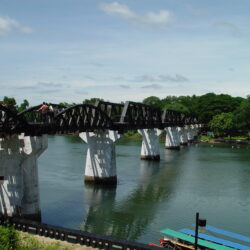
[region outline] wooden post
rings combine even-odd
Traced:
[[[199,218],[199,214],[197,211],[196,215],[196,219],[195,234],[195,250],[197,250],[198,238],[198,230]]]

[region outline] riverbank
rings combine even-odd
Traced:
[[[200,142],[206,143],[217,144],[221,143],[226,144],[233,144],[246,145],[250,145],[250,140],[245,139],[247,138],[238,139],[230,138],[232,139],[224,138],[216,138],[206,136],[202,136],[198,137],[198,139]]]
[[[87,250],[94,249],[91,247],[83,246],[79,244],[73,244],[66,241],[63,241],[54,239],[47,237],[37,235],[33,235],[28,233],[18,231],[18,233],[21,243],[21,245],[27,247],[24,249],[29,249],[54,250]]]
[[[23,232],[15,229],[11,226],[0,226],[0,249],[11,249],[16,250],[14,249],[23,250],[74,250],[72,249],[81,250],[87,250],[94,249],[91,247],[83,246],[79,244],[73,244],[69,242],[50,238],[38,235],[31,234],[27,232]]]

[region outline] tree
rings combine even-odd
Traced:
[[[213,93],[207,93],[207,94],[200,96],[197,101],[195,107],[195,113],[199,120],[200,120],[204,123],[208,123],[212,120],[213,116],[223,113],[225,113],[234,112],[239,106],[242,100],[244,100],[245,99],[239,97],[235,98],[229,95],[223,94],[217,95]]]
[[[81,103],[86,104],[90,104],[94,105],[97,101],[105,101],[103,99],[99,98],[89,98],[91,99],[86,99]]]
[[[61,102],[58,104],[66,107],[68,107],[66,108],[76,105],[76,103],[69,103],[65,102]]]
[[[15,112],[17,112],[17,107],[15,98],[11,98],[11,97],[4,96],[4,98],[2,102],[3,104],[4,105],[11,110]]]
[[[164,109],[168,109],[182,112],[187,114],[188,112],[189,114],[189,111],[187,107],[182,104],[178,103],[174,103],[176,104],[168,104],[164,106]]]
[[[18,112],[21,112],[25,110],[29,107],[29,102],[25,99],[24,101],[23,99],[23,104],[22,102],[18,108]]]
[[[233,113],[229,112],[230,113],[222,113],[214,116],[210,122],[209,121],[209,126],[212,130],[214,133],[214,134],[216,137],[221,136],[231,135],[231,133],[235,127],[234,121],[234,117]]]
[[[155,96],[151,96],[146,98],[142,101],[143,103],[143,104],[155,106],[155,107],[162,108],[162,106],[160,98],[159,98]]]
[[[235,123],[237,127],[237,129],[242,130],[250,130],[250,96],[248,96],[247,99],[246,99],[242,101],[240,106],[236,109],[234,113],[234,117]]]

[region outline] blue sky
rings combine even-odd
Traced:
[[[124,1],[69,0],[0,0],[0,100],[5,95],[15,97],[19,103],[24,99],[28,99],[33,106],[44,101],[55,102],[81,102],[87,98],[98,97],[115,102],[130,100],[135,101],[141,101],[146,97],[153,95],[163,98],[168,95],[200,95],[208,92],[223,93],[244,97],[250,93],[250,0],[130,0]]]

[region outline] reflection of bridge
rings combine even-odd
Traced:
[[[0,105],[0,188],[0,213],[11,215],[15,215],[19,214],[24,215],[35,216],[39,215],[39,196],[37,166],[37,159],[47,147],[47,134],[62,134],[77,133],[88,145],[88,147],[85,170],[85,181],[110,183],[115,184],[117,180],[115,156],[115,141],[119,139],[123,133],[129,130],[137,130],[142,136],[142,141],[141,158],[148,160],[160,160],[158,137],[164,129],[166,132],[166,148],[173,149],[179,149],[181,144],[186,145],[188,141],[192,141],[197,132],[199,125],[195,117],[187,116],[180,112],[169,110],[162,111],[158,108],[140,103],[130,102],[123,104],[117,104],[99,101],[94,105],[81,104],[66,108],[62,106],[53,104],[55,112],[46,114],[46,119],[42,119],[42,115],[38,110],[41,105],[30,108],[20,113],[16,113]]]
[[[130,240],[137,240],[144,234],[147,227],[155,219],[159,205],[169,200],[173,191],[176,187],[176,181],[179,177],[179,171],[178,167],[159,168],[159,163],[146,161],[141,161],[140,166],[140,180],[136,184],[136,188],[122,199],[118,203],[116,199],[116,189],[111,189],[107,187],[89,185],[85,186],[85,197],[88,201],[89,207],[86,219],[80,228],[85,231],[98,233],[102,235],[107,235]],[[142,208],[146,208],[148,208],[143,212]]]

